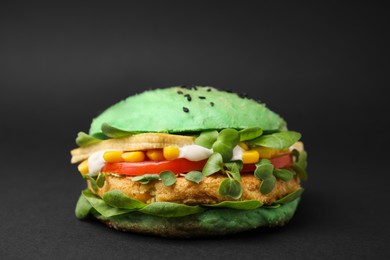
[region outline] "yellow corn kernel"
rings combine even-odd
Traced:
[[[140,151],[136,151],[132,152],[126,152],[122,154],[122,158],[127,162],[140,162],[145,160],[145,156],[144,152]]]
[[[103,157],[106,162],[122,162],[123,160],[122,156],[123,152],[121,151],[109,151],[104,153]]]
[[[78,169],[80,173],[84,175],[85,174],[89,173],[88,162],[88,160],[84,160],[83,162],[78,165]]]
[[[180,152],[178,147],[174,146],[163,147],[163,155],[166,160],[172,160],[178,158]]]
[[[165,159],[163,154],[163,150],[161,149],[150,149],[152,150],[147,150],[146,154],[149,159],[155,161],[161,161]]]
[[[269,159],[276,155],[279,151],[275,149],[266,147],[256,147],[255,149],[258,153],[260,158],[264,158]]]
[[[242,160],[244,164],[257,163],[259,160],[259,153],[255,150],[250,150],[248,151],[243,151],[242,158]]]
[[[246,143],[242,142],[241,141],[238,145],[243,149],[246,151],[249,150],[248,145]]]

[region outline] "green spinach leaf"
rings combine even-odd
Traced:
[[[111,138],[122,138],[131,135],[136,133],[119,129],[109,125],[110,124],[104,123],[101,126],[101,130],[105,136],[107,136]]]
[[[240,137],[240,141],[246,141],[254,139],[262,135],[263,134],[263,130],[261,128],[257,127],[253,127],[251,128],[247,128],[240,131],[239,132]]]
[[[194,214],[199,213],[204,211],[203,207],[197,206],[190,206],[182,204],[167,202],[154,202],[150,204],[139,210],[141,212],[147,214],[164,217],[180,217]]]
[[[99,142],[102,141],[102,140],[95,138],[83,132],[79,132],[76,139],[76,144],[81,147],[85,147]]]
[[[286,182],[290,181],[293,177],[293,172],[287,169],[282,168],[280,169],[275,169],[273,172],[274,176]]]
[[[273,175],[268,178],[264,179],[263,179],[260,185],[260,192],[263,194],[267,194],[271,192],[274,188],[276,183],[276,179]]]
[[[90,191],[89,190],[85,190],[81,192],[84,197],[96,211],[105,217],[110,217],[127,213],[132,211],[134,210],[115,208],[117,207],[112,207],[108,205],[99,197],[95,195]]]
[[[104,202],[110,206],[113,207],[125,209],[138,209],[142,208],[146,206],[146,204],[140,201],[131,198],[127,196],[122,192],[118,190],[112,190],[105,193],[104,192],[103,198]]]
[[[250,141],[250,143],[257,145],[276,149],[281,150],[287,148],[288,148],[296,142],[301,138],[301,134],[297,132],[291,131],[282,131],[280,132],[275,133],[268,135],[263,135],[257,138]]]
[[[89,213],[92,208],[91,204],[90,204],[82,194],[79,198],[76,205],[75,214],[78,219],[85,219],[89,214]]]
[[[239,143],[239,138],[240,138],[237,130],[233,129],[223,129],[219,134],[216,141],[214,143],[212,147],[214,152],[221,154],[223,159],[223,162],[229,162],[233,155],[233,150],[235,146]]]
[[[201,206],[216,208],[227,208],[243,210],[250,210],[258,208],[263,206],[263,203],[257,200],[247,200],[243,201],[224,201],[220,203],[216,204],[204,204]]]
[[[303,188],[299,188],[299,189],[278,200],[273,203],[276,204],[285,204],[294,200],[301,196],[304,190]]]

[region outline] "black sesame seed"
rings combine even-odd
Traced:
[[[198,89],[195,85],[194,88],[193,86],[194,90],[198,90]]]
[[[190,95],[191,94],[185,94],[184,96],[186,97],[188,101],[191,101],[192,99]]]
[[[189,112],[189,109],[187,107],[183,107],[183,111],[187,113]]]
[[[213,107],[214,106],[214,102],[210,102],[210,105]]]
[[[231,93],[235,93],[231,90],[226,90],[226,92]]]
[[[206,97],[202,96],[197,97],[200,99],[206,99]]]
[[[183,94],[184,93],[180,90],[176,92],[179,94]]]
[[[209,88],[208,87],[207,92],[210,92],[211,90],[211,88]]]

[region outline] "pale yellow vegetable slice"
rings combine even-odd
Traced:
[[[86,159],[93,153],[102,150],[131,151],[135,151],[153,149],[158,149],[163,148],[169,146],[179,146],[190,145],[194,143],[195,137],[189,136],[177,135],[161,133],[142,133],[118,139],[108,139],[92,145],[71,150],[72,159],[71,157],[71,163],[76,163],[82,161]]]

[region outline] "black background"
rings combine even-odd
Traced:
[[[149,2],[120,4],[106,1],[92,4],[2,3],[0,7],[0,92],[1,134],[0,159],[1,165],[0,258],[52,259],[61,256],[71,259],[92,258],[206,258],[272,258],[336,259],[389,258],[390,228],[387,207],[389,174],[387,165],[389,152],[387,96],[384,89],[388,84],[387,26],[388,16],[383,6],[356,1],[350,4],[334,3],[312,4],[252,3],[230,4],[223,2]],[[74,139],[78,131],[87,131],[92,118],[108,106],[130,95],[148,89],[182,84],[212,85],[219,88],[248,93],[250,97],[261,100],[287,120],[290,128],[301,132],[309,154],[309,181],[303,184],[306,190],[296,215],[288,225],[282,228],[262,229],[227,237],[185,240],[161,238],[113,231],[96,222],[82,222],[74,217],[74,205],[85,184],[70,161],[69,150],[75,147]]]

